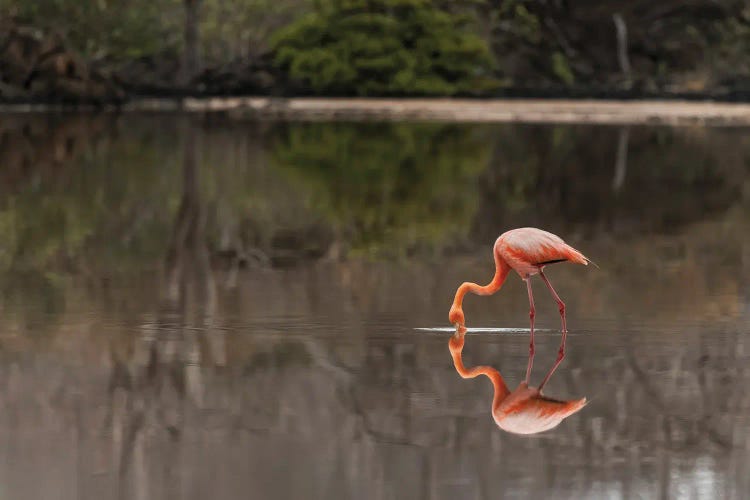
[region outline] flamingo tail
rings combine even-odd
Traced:
[[[584,265],[588,265],[590,263],[598,269],[599,267],[595,262],[585,256],[580,252],[574,248],[566,244],[565,247],[564,254],[567,259],[572,262]]]

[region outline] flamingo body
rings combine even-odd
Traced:
[[[558,236],[536,228],[526,227],[508,231],[502,234],[495,242],[494,249],[506,263],[524,279],[539,273],[544,266],[549,264],[566,261],[587,265],[589,261],[584,255],[574,248],[568,245]]]

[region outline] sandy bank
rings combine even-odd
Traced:
[[[0,105],[0,112],[37,112],[98,109],[103,111],[142,112],[223,112],[237,118],[255,118],[311,120],[411,120],[492,123],[497,122],[621,124],[636,124],[750,126],[750,104],[686,101],[534,100],[406,99],[349,99],[309,98],[224,97],[218,98],[155,99],[136,99],[116,108],[107,106],[96,108],[25,104],[13,105]]]

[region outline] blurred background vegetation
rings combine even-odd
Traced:
[[[743,96],[750,88],[750,6],[738,0],[592,1],[484,0],[209,0],[0,0],[0,97],[51,97],[63,93],[33,82],[43,77],[106,80],[126,94],[191,94],[442,95],[554,94],[573,95],[686,94]],[[112,89],[98,94],[112,97]],[[53,53],[58,58],[44,66]]]

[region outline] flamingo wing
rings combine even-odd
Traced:
[[[519,228],[507,232],[500,236],[496,243],[496,247],[506,261],[515,269],[523,274],[534,274],[538,271],[538,267],[557,262],[567,261],[587,265],[589,261],[582,253],[564,242],[561,238],[551,233],[535,228]]]

